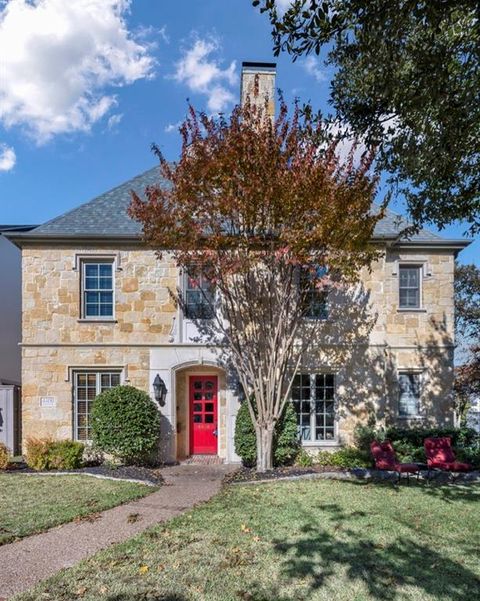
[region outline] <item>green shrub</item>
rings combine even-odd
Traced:
[[[389,427],[385,433],[385,438],[393,442],[403,442],[408,443],[417,448],[423,447],[425,438],[434,437],[451,437],[453,447],[467,447],[473,445],[479,439],[479,435],[472,428],[407,428]]]
[[[345,447],[335,451],[319,451],[315,462],[323,466],[331,466],[340,467],[345,469],[359,467],[366,468],[371,467],[372,463],[369,454],[354,447]]]
[[[292,403],[287,403],[282,416],[276,426],[274,434],[273,447],[273,461],[276,466],[293,464],[299,450],[299,444],[295,410],[294,409]],[[234,439],[236,452],[241,458],[244,465],[250,467],[256,466],[257,457],[255,429],[249,413],[248,405],[246,401],[241,404],[237,414]]]
[[[458,448],[457,453],[457,460],[462,461],[469,463],[476,469],[480,469],[480,447],[476,446],[477,447],[470,447]]]
[[[49,469],[68,470],[76,469],[81,467],[84,449],[84,445],[80,442],[68,440],[63,440],[61,441],[54,441],[49,450]]]
[[[160,431],[160,414],[156,406],[147,393],[131,386],[118,386],[105,391],[97,396],[93,404],[91,417],[92,431],[92,438],[95,446],[102,451],[110,454],[126,463],[133,464],[147,461],[158,444]]]
[[[370,444],[375,440],[383,441],[385,438],[385,433],[383,429],[375,430],[374,426],[366,425],[357,425],[354,430],[354,446],[358,449],[367,453],[370,453]]]
[[[300,467],[309,467],[313,466],[314,462],[313,458],[308,452],[303,449],[300,449],[295,460],[295,465],[299,466]]]
[[[74,441],[68,440],[56,441],[50,438],[32,438],[27,438],[26,445],[26,454],[25,459],[28,466],[36,471],[49,470],[69,470],[81,467],[84,448],[84,444]]]
[[[0,443],[0,470],[3,470],[7,468],[10,460],[10,455],[8,450],[6,446],[2,443]]]

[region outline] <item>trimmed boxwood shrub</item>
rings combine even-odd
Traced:
[[[91,417],[92,431],[92,439],[95,446],[102,451],[110,454],[128,464],[143,463],[148,460],[158,443],[160,431],[160,415],[157,407],[146,392],[131,386],[118,386],[107,390],[96,397],[93,404]]]
[[[282,415],[275,428],[273,444],[273,461],[275,466],[288,465],[293,463],[298,453],[300,447],[299,443],[296,416],[292,403],[288,402]],[[254,467],[257,459],[255,430],[250,415],[247,402],[245,401],[241,403],[237,416],[235,428],[235,451],[241,458],[244,465],[248,467]]]
[[[76,469],[82,466],[82,460],[84,448],[83,444],[79,442],[68,440],[57,441],[50,438],[28,438],[26,442],[26,454],[25,459],[28,466],[36,471],[49,470],[67,470]]]

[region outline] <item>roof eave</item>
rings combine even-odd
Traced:
[[[56,244],[71,244],[72,242],[83,243],[109,243],[107,244],[122,242],[136,243],[137,244],[142,243],[142,236],[139,234],[118,234],[114,235],[98,234],[71,234],[67,235],[63,234],[33,234],[30,232],[25,234],[14,232],[4,236],[21,249],[27,243],[37,243],[46,244],[54,242]]]

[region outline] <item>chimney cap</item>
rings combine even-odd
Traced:
[[[259,62],[243,61],[242,64],[242,69],[248,69],[271,70],[275,70],[276,68],[276,63],[272,62]]]

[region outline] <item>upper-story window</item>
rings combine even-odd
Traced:
[[[114,317],[114,292],[113,269],[113,261],[104,261],[98,262],[89,260],[82,262],[82,317],[86,319],[110,319]]]
[[[328,318],[327,292],[324,287],[319,287],[316,285],[318,276],[319,278],[326,274],[326,268],[319,267],[315,278],[311,276],[309,272],[305,270],[302,271],[300,277],[305,310],[304,314],[307,319],[321,319],[323,320]]]
[[[214,287],[210,281],[202,274],[188,274],[187,272],[185,282],[185,299],[184,314],[187,319],[212,319],[214,315],[213,305],[214,299]]]
[[[406,309],[415,309],[421,307],[421,281],[422,267],[419,265],[411,265],[407,264],[399,266],[399,308]]]

